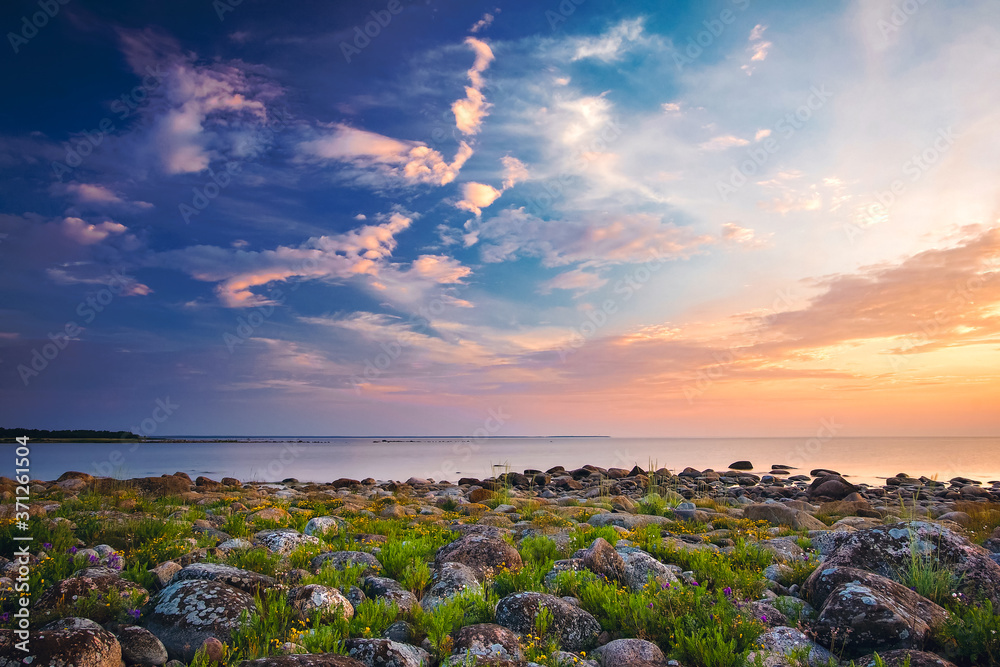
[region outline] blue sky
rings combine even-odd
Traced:
[[[997,153],[1000,88],[988,75],[1000,65],[1000,7],[992,2],[859,2],[561,3],[368,2],[364,3],[85,2],[8,2],[0,17],[6,36],[0,82],[9,95],[0,126],[0,416],[6,426],[128,428],[141,423],[165,397],[181,406],[154,433],[315,434],[467,434],[482,426],[492,408],[510,413],[502,434],[750,435],[810,433],[822,417],[839,417],[849,434],[996,433],[998,303]]]

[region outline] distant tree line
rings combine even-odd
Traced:
[[[0,439],[11,440],[17,437],[26,436],[30,439],[122,439],[136,440],[138,436],[129,431],[90,430],[86,429],[64,430],[49,430],[14,428],[0,428]]]

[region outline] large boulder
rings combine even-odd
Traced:
[[[348,524],[343,518],[332,516],[322,516],[310,519],[303,531],[305,535],[312,536],[322,535],[330,531],[338,532]]]
[[[315,584],[311,584],[294,588],[289,591],[287,597],[290,606],[297,611],[301,620],[309,621],[318,611],[322,617],[340,614],[344,619],[351,619],[354,615],[354,609],[352,605],[338,589]]]
[[[807,493],[810,499],[819,498],[825,498],[833,500],[841,500],[853,493],[857,492],[859,488],[849,482],[841,476],[837,474],[829,474],[815,478],[808,488]]]
[[[426,612],[431,610],[455,596],[467,591],[480,592],[482,587],[477,578],[475,572],[469,567],[459,562],[445,562],[435,569],[432,580],[432,584],[421,600],[420,605]]]
[[[36,612],[64,613],[73,609],[74,603],[95,594],[104,600],[113,591],[125,599],[132,597],[135,601],[135,608],[139,608],[149,600],[149,594],[145,589],[132,581],[120,578],[117,572],[104,568],[89,568],[69,578],[56,582],[40,596],[34,607]],[[101,605],[93,608],[90,613],[91,619],[99,623],[104,623],[113,619],[113,612],[107,607]]]
[[[581,550],[573,556],[582,559],[585,566],[594,573],[613,582],[621,582],[625,575],[625,564],[620,554],[604,538],[598,537],[593,542],[589,548]]]
[[[0,630],[0,667],[50,666],[69,665],[76,667],[120,667],[122,658],[121,646],[115,636],[95,623],[82,619],[68,618],[55,627],[48,626],[39,631],[32,631],[28,645],[29,652],[21,651],[16,645],[23,640],[16,635],[14,630]]]
[[[377,573],[381,568],[381,564],[376,557],[367,552],[357,551],[334,551],[322,553],[313,558],[310,564],[312,569],[317,572],[324,566],[342,570],[349,566],[362,565],[367,567],[362,573],[366,575]]]
[[[624,576],[622,582],[635,591],[642,590],[652,578],[654,585],[664,588],[678,581],[676,576],[672,570],[646,552],[639,550],[623,551],[620,554],[624,564]]]
[[[477,624],[463,627],[454,634],[453,654],[462,656],[469,655],[488,658],[497,658],[505,660],[523,660],[523,654],[518,635],[508,628],[495,624]]]
[[[610,642],[592,652],[603,667],[628,667],[644,661],[649,662],[659,662],[664,660],[664,654],[657,645],[651,642],[639,639],[619,639]]]
[[[154,600],[154,607],[147,620],[147,628],[162,641],[171,657],[190,663],[195,653],[205,640],[212,637],[224,643],[230,640],[232,632],[238,627],[240,615],[243,611],[254,613],[254,599],[245,592],[221,582],[193,579],[174,582],[161,591]]]
[[[794,653],[808,651],[807,662],[809,667],[827,667],[833,658],[832,654],[828,650],[817,644],[800,631],[790,627],[772,627],[760,635],[755,642],[760,648],[749,655],[746,663],[763,667],[784,667],[790,664],[790,656]],[[795,662],[797,666],[803,663]]]
[[[419,604],[413,593],[403,587],[399,582],[390,578],[370,576],[364,579],[364,592],[368,597],[381,599],[387,604],[396,604],[402,612],[409,613]]]
[[[601,629],[599,622],[589,613],[555,596],[534,592],[524,592],[510,595],[500,600],[496,609],[496,622],[521,634],[535,632],[535,619],[543,607],[550,611],[553,618],[549,631],[557,636],[563,649],[570,651],[576,651],[588,648],[594,644]]]
[[[308,654],[275,656],[239,662],[238,667],[365,667],[365,663],[350,657],[332,653],[323,654]]]
[[[425,650],[411,645],[398,643],[387,639],[350,639],[343,642],[349,656],[361,662],[369,667],[422,667],[431,664],[430,656]]]
[[[301,545],[316,545],[320,543],[319,538],[301,533],[295,529],[287,528],[260,531],[253,536],[253,542],[258,545],[263,546],[271,552],[286,556]]]
[[[167,650],[158,638],[146,629],[136,626],[129,626],[121,629],[118,635],[118,640],[121,646],[122,657],[127,665],[150,665],[157,667],[166,663],[168,659]]]
[[[947,611],[898,583],[876,574],[846,567],[834,568],[822,567],[816,580],[811,583],[810,590],[814,601],[823,600],[814,628],[815,638],[825,646],[842,648],[845,657],[855,657],[876,651],[921,648],[932,632],[942,626],[947,618]]]
[[[744,518],[756,521],[767,521],[773,525],[778,526],[782,525],[791,527],[796,530],[825,530],[827,526],[805,511],[793,508],[780,503],[760,503],[748,505],[744,509]]]
[[[494,576],[502,570],[519,571],[523,565],[520,554],[515,548],[499,537],[493,537],[487,533],[479,534],[473,533],[464,536],[441,548],[436,555],[436,563],[438,567],[447,562],[458,562],[468,566],[473,570],[480,581]]]
[[[587,522],[590,525],[595,527],[614,526],[631,530],[648,525],[653,524],[661,525],[672,522],[669,518],[655,515],[614,513],[602,513],[590,517]]]
[[[990,558],[989,552],[944,526],[929,522],[913,521],[854,531],[841,538],[823,562],[825,567],[838,566],[854,567],[876,573],[892,579],[911,562],[914,554],[927,557],[948,568],[960,578],[959,589],[970,597],[985,597],[991,600],[995,608],[1000,608],[1000,566]]]
[[[218,563],[199,562],[188,565],[176,572],[170,580],[170,584],[192,580],[210,581],[223,583],[251,594],[261,593],[276,586],[278,581],[272,577],[232,566]]]

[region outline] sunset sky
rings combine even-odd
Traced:
[[[171,405],[154,434],[465,435],[489,423],[495,435],[741,436],[810,435],[832,418],[846,435],[1000,435],[1000,10],[996,0],[798,2],[410,1],[321,2],[52,0],[55,16],[45,16],[37,1],[3,3],[0,131],[0,427],[129,429]]]

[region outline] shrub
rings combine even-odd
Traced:
[[[980,603],[964,604],[960,603],[950,606],[951,616],[937,637],[949,658],[961,665],[1000,665],[1000,617],[994,611],[992,603],[987,600]]]
[[[263,547],[247,549],[235,549],[227,553],[224,558],[224,562],[229,565],[272,577],[276,575],[281,559],[280,555],[271,553]]]
[[[519,550],[523,561],[533,563],[539,565],[556,560],[559,556],[559,548],[553,540],[544,536],[530,536],[523,539],[520,545]]]

